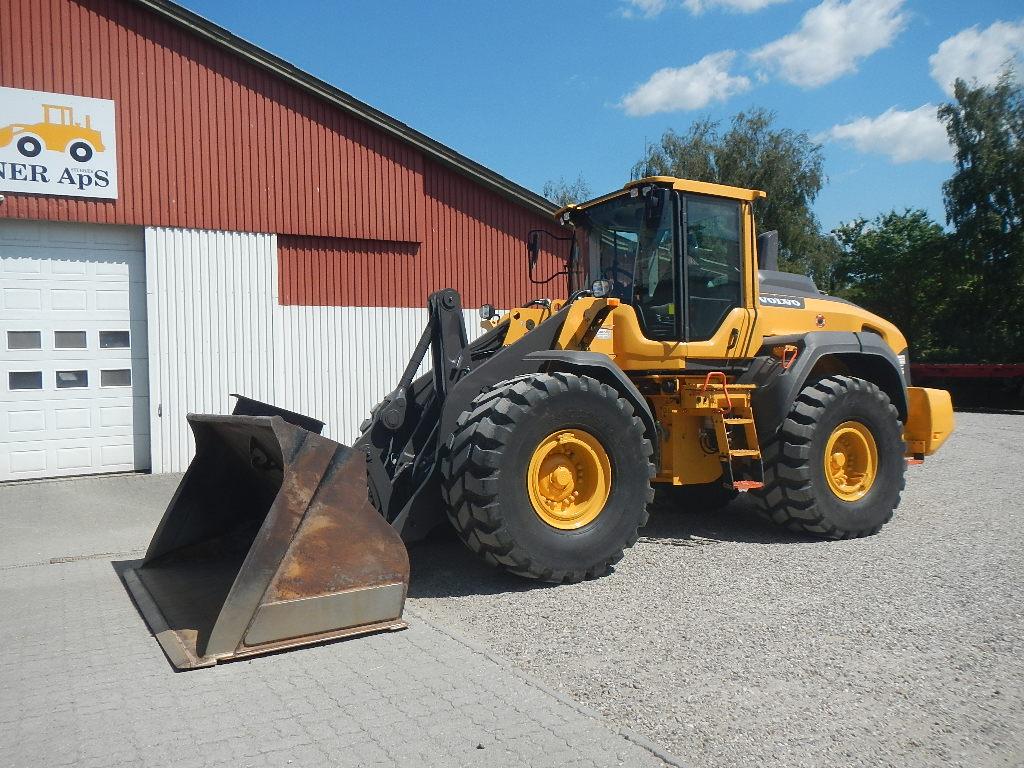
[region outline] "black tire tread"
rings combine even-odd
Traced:
[[[866,391],[894,420],[899,421],[898,413],[886,394],[870,381],[845,375],[833,375],[812,382],[801,391],[788,416],[776,434],[762,446],[765,488],[751,493],[758,501],[758,511],[761,516],[793,531],[836,540],[865,537],[877,533],[890,519],[900,500],[900,495],[885,519],[874,525],[854,530],[845,530],[830,524],[817,508],[810,473],[811,452],[810,445],[816,425],[830,401],[856,391]],[[900,494],[905,486],[905,479],[901,474],[899,485]]]
[[[640,532],[634,530],[618,552],[600,563],[578,570],[556,570],[537,566],[526,551],[514,541],[504,525],[495,502],[497,475],[500,470],[502,450],[511,433],[511,426],[527,416],[531,406],[556,393],[598,389],[605,397],[615,399],[617,407],[632,420],[632,432],[642,441],[648,465],[646,505],[653,500],[654,493],[651,481],[656,472],[652,461],[653,447],[644,434],[644,423],[634,414],[632,406],[612,388],[590,377],[557,372],[549,374],[531,374],[504,382],[479,395],[457,421],[453,435],[441,459],[442,491],[450,521],[467,547],[488,562],[518,575],[556,583],[571,583],[603,576],[623,557],[624,550],[636,543]],[[645,508],[639,528],[646,524],[649,515]]]

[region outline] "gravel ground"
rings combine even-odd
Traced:
[[[873,538],[846,542],[819,542],[778,530],[754,517],[745,498],[718,514],[683,514],[659,502],[644,535],[610,577],[577,586],[539,586],[501,574],[475,561],[457,541],[441,536],[413,547],[412,601],[416,612],[439,624],[449,624],[564,693],[702,766],[1024,766],[1024,503],[1024,458],[1017,443],[1024,428],[1024,415],[958,414],[958,431],[939,455],[908,471],[908,486],[895,519]]]

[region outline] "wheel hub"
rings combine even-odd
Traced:
[[[824,466],[825,476],[831,489],[836,496],[845,501],[852,502],[864,497],[871,490],[877,476],[878,461],[877,448],[874,438],[867,426],[855,421],[847,421],[837,426],[829,437],[824,454]]]
[[[588,432],[575,428],[556,431],[542,440],[535,450],[527,472],[527,483],[530,499],[535,512],[548,525],[565,530],[577,529],[593,521],[601,512],[609,496],[611,485],[611,466],[609,457],[600,442]]]

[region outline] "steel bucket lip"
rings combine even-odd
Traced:
[[[156,638],[169,662],[176,672],[205,668],[221,663],[302,647],[323,644],[352,637],[387,631],[398,631],[408,628],[408,623],[401,618],[343,629],[301,636],[285,640],[243,647],[232,653],[200,656],[196,653],[195,648],[179,631],[170,627],[163,613],[137,572],[142,568],[142,560],[136,560],[115,565],[121,580],[151,633]]]
[[[118,572],[122,581],[152,634],[158,641],[166,657],[173,667],[179,671],[214,666],[218,659],[198,656],[194,648],[183,638],[179,632],[171,628],[156,601],[140,578],[138,572],[143,566],[143,560],[135,560]]]

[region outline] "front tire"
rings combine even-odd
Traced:
[[[484,560],[519,575],[552,582],[573,582],[604,575],[637,540],[638,529],[647,522],[647,507],[653,497],[653,447],[631,405],[612,388],[588,376],[558,373],[525,376],[479,396],[459,420],[441,466],[449,518],[464,543]]]
[[[891,518],[904,488],[905,450],[898,413],[886,394],[872,383],[857,377],[834,375],[805,386],[777,434],[763,448],[765,487],[754,493],[763,514],[777,524],[825,538],[838,539],[862,537],[876,533]]]

